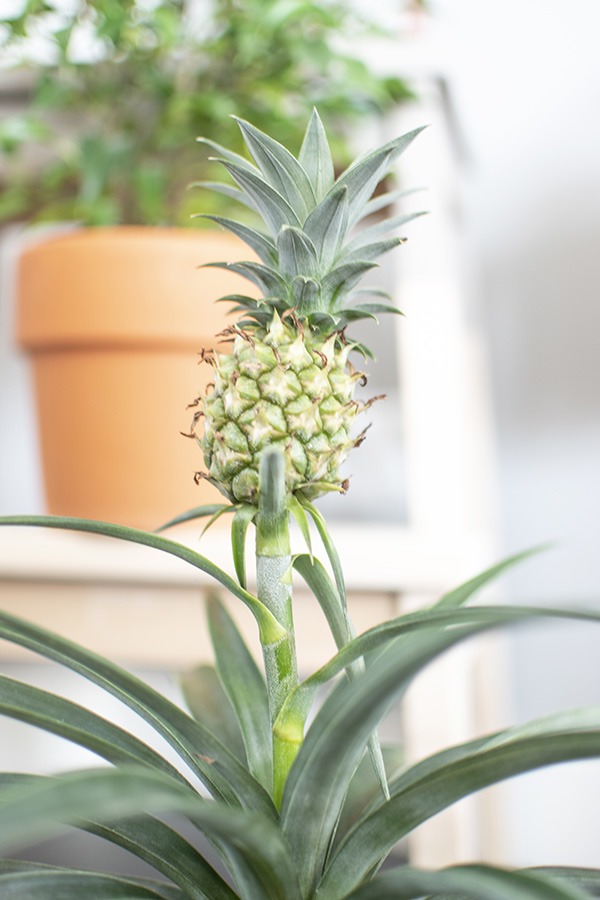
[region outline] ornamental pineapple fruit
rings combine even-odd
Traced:
[[[261,290],[262,298],[234,294],[222,299],[233,303],[240,319],[220,336],[232,345],[229,352],[202,351],[202,360],[214,368],[214,379],[206,395],[198,398],[192,430],[203,419],[203,435],[197,436],[208,472],[196,474],[209,480],[233,503],[257,503],[259,460],[264,447],[278,445],[285,451],[287,491],[311,499],[328,491],[345,491],[347,484],[339,470],[352,448],[362,442],[365,432],[352,436],[354,419],[378,397],[363,403],[354,399],[355,384],[367,381],[363,373],[356,371],[347,357],[352,350],[371,357],[370,350],[346,335],[349,324],[385,312],[399,313],[399,309],[385,302],[362,302],[361,295],[382,292],[356,289],[364,274],[377,265],[373,260],[405,240],[388,234],[420,213],[397,215],[357,231],[354,227],[368,215],[389,205],[399,194],[395,191],[372,199],[373,192],[400,153],[414,140],[420,128],[358,158],[336,181],[331,154],[321,120],[315,110],[311,117],[298,158],[270,137],[243,120],[237,121],[254,163],[204,138],[236,184],[203,183],[253,209],[264,219],[265,231],[219,216],[205,216],[242,238],[261,261],[210,264],[240,273]]]

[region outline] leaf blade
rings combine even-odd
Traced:
[[[336,181],[336,186],[343,185],[348,186],[350,201],[349,220],[352,224],[358,219],[377,185],[401,153],[403,153],[424,128],[420,127],[391,141],[385,145],[360,157],[352,163]]]
[[[303,506],[311,516],[324,547],[333,573],[340,600],[344,608],[346,608],[346,590],[343,569],[340,558],[323,516],[320,511],[307,499],[300,495],[299,500]]]
[[[215,652],[217,672],[224,690],[235,712],[243,739],[250,772],[269,792],[272,786],[272,755],[271,732],[267,692],[264,679],[234,622],[216,595],[208,600],[208,615],[211,638]]]
[[[187,783],[180,773],[159,754],[133,735],[93,712],[71,701],[42,689],[0,674],[0,714],[39,728],[82,746],[113,764],[135,764],[148,766],[174,778],[179,783]]]
[[[223,742],[242,763],[246,763],[244,745],[235,714],[218,678],[214,667],[206,664],[197,666],[180,676],[180,684],[186,705],[196,721],[201,722]]]
[[[331,191],[310,214],[303,225],[303,229],[316,247],[320,248],[319,260],[324,270],[332,266],[339,252],[348,229],[349,208],[347,187],[342,186]]]
[[[181,896],[180,887],[192,900],[233,900],[237,896],[192,845],[179,834],[163,822],[150,816],[138,816],[131,819],[121,819],[118,824],[103,824],[86,821],[79,823],[82,830],[98,836],[124,849],[148,863],[179,886],[168,888],[174,893],[165,896]],[[58,868],[21,860],[0,860],[0,873],[40,870],[54,870]],[[12,786],[46,780],[49,776],[0,774],[0,787],[3,791]]]
[[[287,286],[284,280],[274,268],[265,265],[261,263],[250,261],[243,261],[239,262],[213,262],[204,264],[203,268],[218,268],[235,273],[249,281],[259,288],[267,296],[273,294],[277,295],[287,290]]]
[[[295,276],[313,277],[318,274],[318,260],[315,247],[310,238],[301,229],[291,226],[281,228],[277,241],[277,246],[279,258],[279,268],[286,279],[291,281]]]
[[[459,897],[463,900],[585,900],[588,895],[576,889],[566,888],[541,873],[519,871],[515,872],[490,866],[473,865],[452,867],[436,872],[418,870],[408,866],[385,873],[377,877],[351,894],[352,900],[418,900],[426,895],[430,897]]]
[[[361,230],[355,238],[347,245],[345,249],[349,254],[358,252],[362,248],[368,245],[378,242],[383,236],[415,219],[428,214],[424,211],[420,211],[406,214],[401,214],[387,218],[377,224]]]
[[[315,202],[315,197],[310,180],[299,162],[284,146],[245,120],[234,117],[242,133],[245,142],[261,172],[271,186],[283,196],[298,215],[301,221],[305,218],[308,211]]]
[[[237,221],[218,215],[202,214],[201,217],[214,222],[233,233],[247,244],[259,257],[266,264],[272,266],[276,261],[276,246],[268,236],[257,230]]]
[[[339,848],[338,854],[332,859],[322,883],[323,897],[333,896],[331,892],[335,882],[335,890],[353,890],[372,867],[373,861],[383,858],[396,841],[433,815],[469,794],[510,777],[558,762],[596,757],[600,755],[600,709],[579,711],[581,722],[578,726],[576,714],[551,716],[517,729],[512,729],[434,755],[401,774],[390,786],[391,799],[358,823]]]
[[[286,199],[260,176],[256,173],[224,159],[217,160],[224,166],[249,200],[251,205],[263,218],[273,236],[276,236],[283,225],[301,225],[300,220],[295,212]]]
[[[221,511],[234,511],[235,507],[230,504],[206,504],[201,506],[195,507],[167,521],[156,529],[156,533],[160,533],[178,525],[200,518],[209,517]]]
[[[463,640],[510,620],[518,611],[500,609],[493,612],[486,608],[478,610],[478,621],[468,625],[456,626],[446,632],[433,629],[409,642],[403,642],[400,648],[393,642],[362,675],[351,683],[343,682],[331,692],[312,723],[289,776],[282,807],[283,828],[303,876],[302,890],[315,890],[346,788],[369,738],[392,702],[421,669],[441,653]],[[346,876],[338,866],[336,870],[343,884]],[[303,829],[297,828],[300,821],[304,822]],[[598,622],[598,614],[589,617]],[[343,657],[344,649],[337,656]]]
[[[266,814],[274,814],[272,803],[264,791],[226,747],[207,728],[196,722],[177,706],[134,676],[95,654],[41,628],[0,611],[0,637],[25,647],[82,675],[114,696],[137,713],[164,737],[190,769],[207,785],[214,795],[234,805],[240,804],[261,810]]]
[[[480,589],[514,566],[548,549],[550,545],[541,545],[510,556],[490,567],[456,588],[446,593],[431,607],[438,610],[449,609],[456,609],[462,606]]]
[[[257,512],[257,508],[248,504],[239,507],[233,519],[231,531],[232,552],[235,570],[241,586],[246,589],[246,567],[245,563],[246,551],[246,538],[248,527],[255,517]]]
[[[83,897],[100,897],[104,900],[169,900],[185,899],[183,892],[165,885],[156,884],[153,889],[149,883],[116,876],[80,870],[41,869],[0,874],[0,894],[10,900],[79,900]]]
[[[262,633],[261,640],[268,644],[281,636],[281,629],[273,616],[259,600],[243,588],[230,576],[207,558],[186,546],[157,534],[121,525],[93,520],[59,516],[36,515],[0,516],[0,527],[9,525],[44,527],[93,533],[130,542],[160,550],[183,560],[209,575],[249,607],[255,616],[258,626]]]
[[[15,786],[5,792],[0,808],[0,849],[6,850],[57,832],[66,824],[90,820],[107,823],[131,816],[179,812],[185,815],[199,828],[230,849],[262,883],[268,896],[287,897],[287,889],[291,900],[300,900],[294,870],[278,829],[273,821],[259,813],[225,807],[191,793],[159,773],[144,770],[123,768],[94,770],[72,773]]]
[[[334,166],[328,140],[321,120],[316,109],[313,109],[304,137],[298,159],[309,179],[316,189],[317,200],[323,198],[333,185],[334,179]]]

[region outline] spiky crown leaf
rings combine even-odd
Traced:
[[[268,326],[276,309],[280,316],[292,308],[297,318],[321,333],[342,329],[351,322],[384,312],[399,313],[398,309],[388,302],[364,303],[360,298],[366,293],[388,296],[380,291],[356,290],[365,273],[377,266],[376,259],[405,240],[389,234],[422,212],[392,216],[350,236],[356,225],[386,202],[379,198],[371,199],[374,191],[398,157],[423,129],[418,128],[358,158],[336,180],[330,149],[322,122],[315,109],[309,122],[298,158],[294,157],[284,146],[246,121],[235,118],[254,163],[205,138],[199,139],[217,152],[215,159],[227,170],[238,187],[223,183],[204,182],[203,186],[225,193],[257,212],[266,224],[266,232],[221,216],[205,216],[237,235],[256,253],[261,262],[213,263],[209,265],[233,270],[257,286],[264,296],[258,299],[235,294],[222,299],[235,303],[234,309],[244,314],[243,325],[247,327]],[[393,191],[386,197],[391,203],[399,192]]]

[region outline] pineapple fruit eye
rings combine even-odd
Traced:
[[[326,368],[318,357],[321,368],[313,360],[313,349],[321,353],[322,339],[309,333],[299,337],[305,344],[303,356],[310,363],[302,368],[280,361],[289,357],[289,348],[299,340],[295,326],[285,324],[283,329],[277,328],[278,341],[261,329],[253,331],[252,340],[255,347],[270,346],[275,352],[275,366],[265,371],[263,365],[249,366],[249,344],[234,345],[232,352],[224,357],[224,370],[232,372],[244,371],[236,378],[215,378],[215,388],[201,400],[204,412],[204,433],[200,440],[209,477],[229,499],[235,502],[257,503],[258,467],[261,452],[268,446],[279,444],[285,449],[287,489],[292,493],[300,489],[311,498],[329,489],[343,491],[343,480],[338,470],[357,440],[351,433],[355,417],[363,408],[358,403],[339,400],[350,396],[360,376],[347,365],[345,349],[336,351],[330,341],[330,356]],[[219,353],[212,364],[219,368]],[[343,359],[336,359],[341,352]]]

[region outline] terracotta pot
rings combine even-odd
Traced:
[[[20,258],[17,289],[17,338],[32,358],[47,505],[49,513],[94,518],[150,529],[190,507],[224,498],[206,482],[194,485],[194,472],[203,467],[202,453],[195,442],[179,434],[188,431],[193,412],[185,408],[211,378],[210,367],[197,365],[200,349],[216,345],[214,335],[227,326],[226,305],[214,301],[229,292],[247,292],[247,283],[234,274],[198,265],[211,261],[230,261],[247,256],[243,243],[225,233],[150,228],[122,227],[106,229],[81,229],[46,240],[27,249]]]

